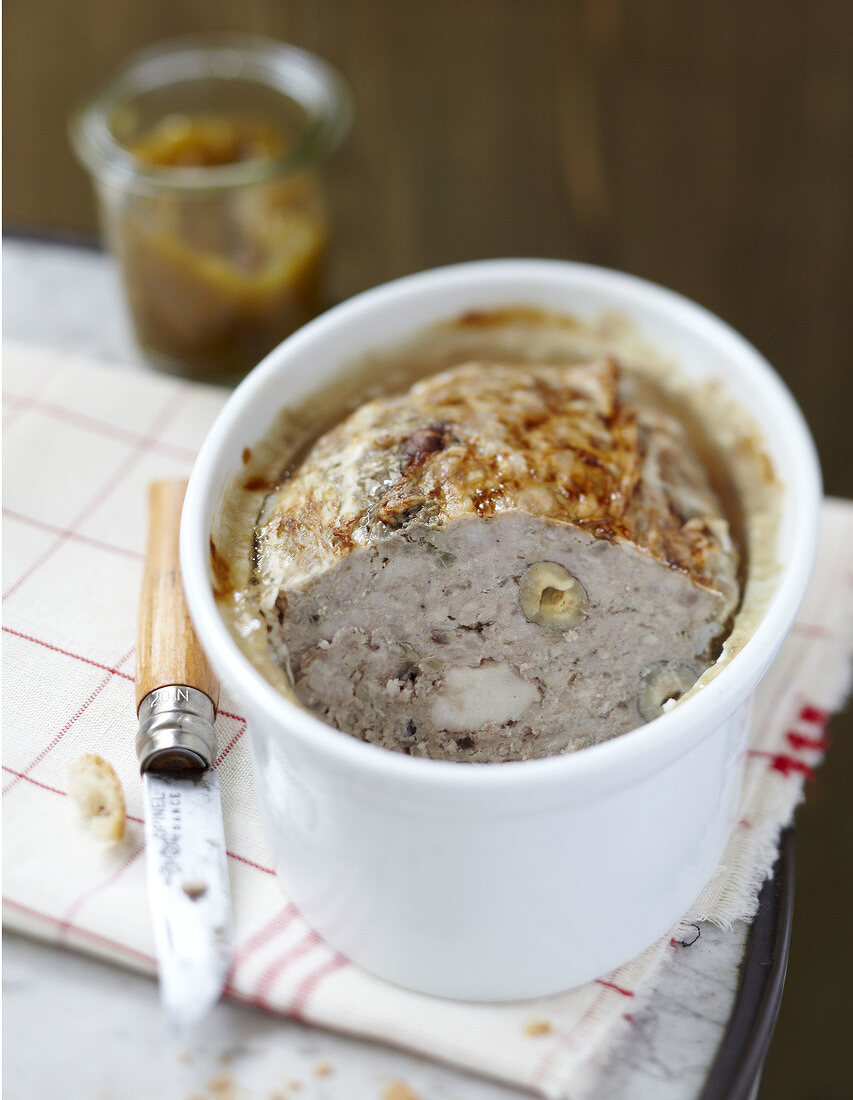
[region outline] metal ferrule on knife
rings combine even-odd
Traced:
[[[136,750],[142,771],[176,771],[190,769],[205,769],[212,766],[215,754],[215,733],[214,729],[215,709],[213,702],[204,692],[192,687],[181,685],[167,685],[153,690],[143,698],[138,710],[139,728],[136,740]]]

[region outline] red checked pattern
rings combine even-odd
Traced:
[[[133,642],[144,545],[146,485],[156,478],[185,475],[225,393],[141,372],[96,366],[30,347],[10,346],[4,355],[4,550],[3,611],[4,673],[4,921],[11,927],[151,973],[155,967],[145,891],[140,786],[134,749]],[[232,997],[325,1026],[388,1041],[557,1097],[579,1084],[579,1076],[632,1004],[679,939],[667,936],[637,959],[587,986],[539,1005],[487,1006],[444,1003],[389,986],[357,970],[306,925],[275,879],[254,803],[245,721],[226,698],[217,721],[221,783],[235,915],[236,951],[227,991]],[[839,698],[851,644],[842,631],[850,615],[851,577],[845,551],[853,538],[853,507],[836,502],[825,507],[819,570],[796,627],[757,696],[743,805],[725,862],[730,866],[755,860],[792,810],[827,746],[825,725]],[[107,757],[122,779],[128,808],[127,838],[115,847],[102,847],[91,838],[67,795],[68,766],[87,751]],[[748,915],[755,893],[717,880],[695,912],[724,920]],[[552,1032],[533,1038],[524,1029],[531,1016],[547,1016]]]

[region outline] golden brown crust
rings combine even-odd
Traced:
[[[628,542],[666,564],[684,571],[698,584],[714,586],[722,556],[730,552],[717,504],[676,420],[655,410],[630,408],[619,399],[620,368],[612,358],[578,366],[510,366],[472,362],[419,382],[405,395],[371,401],[318,441],[297,472],[268,502],[260,546],[287,543],[291,583],[354,548],[413,521],[437,523],[468,514],[487,517],[514,509],[582,528],[601,538]]]

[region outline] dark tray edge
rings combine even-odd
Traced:
[[[773,1034],[781,1003],[789,953],[794,899],[793,829],[787,828],[781,833],[779,854],[771,876],[761,889],[757,913],[750,930],[733,1010],[706,1082],[697,1100],[750,1100],[754,1095]]]

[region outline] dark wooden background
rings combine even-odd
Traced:
[[[357,125],[332,172],[332,201],[337,220],[330,291],[337,298],[415,269],[471,258],[520,255],[573,258],[618,267],[673,287],[711,308],[750,338],[783,374],[803,407],[818,441],[828,491],[853,496],[851,431],[853,99],[853,3],[849,0],[278,0],[174,0],[167,3],[97,0],[6,0],[4,17],[5,222],[8,227],[94,232],[94,210],[86,179],[71,157],[64,127],[71,107],[95,89],[131,51],[158,39],[197,31],[229,29],[263,32],[314,49],[338,66],[353,86]],[[853,831],[842,788],[853,764],[849,741],[838,747],[800,821],[800,884],[789,985],[763,1096],[839,1098],[853,1093],[853,1068],[840,973],[853,970],[853,949],[842,941],[852,907],[851,886],[838,883],[853,850]]]

